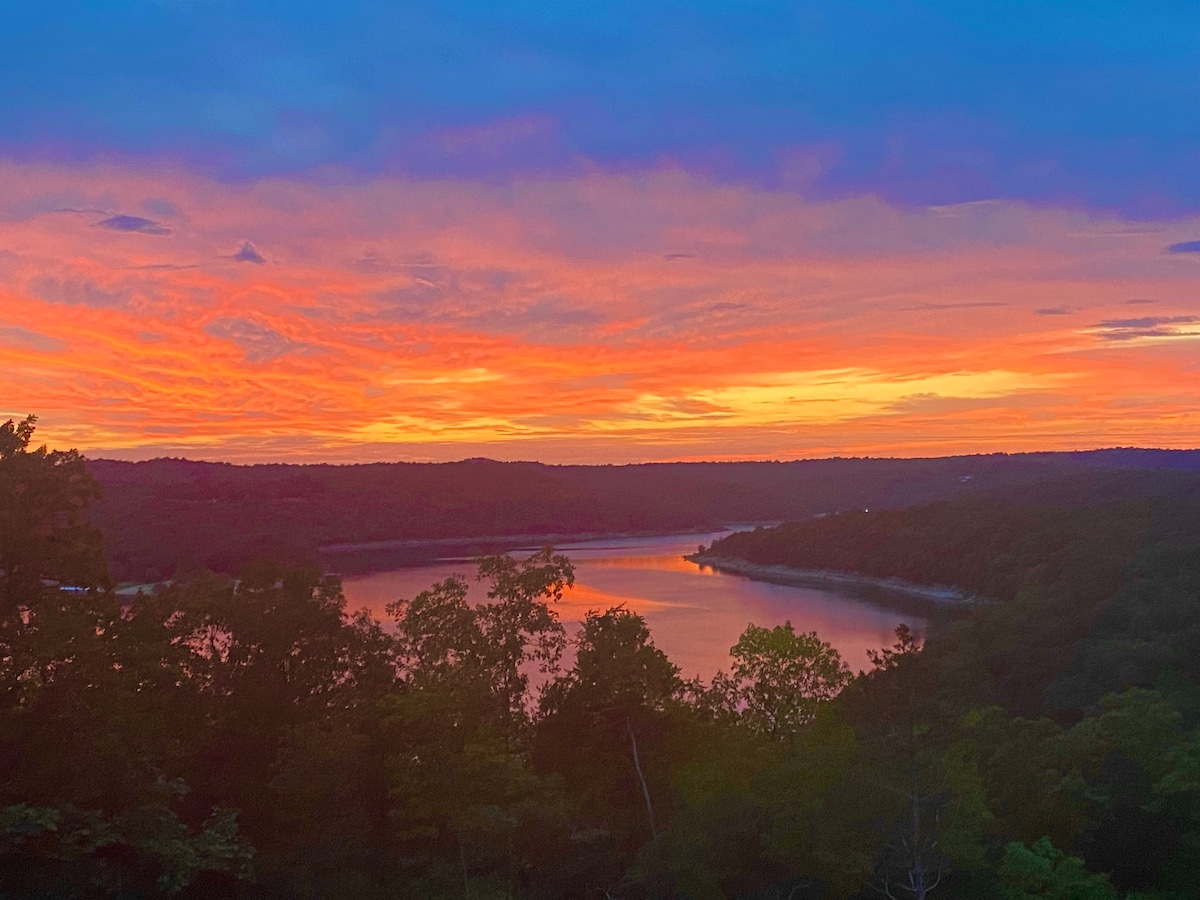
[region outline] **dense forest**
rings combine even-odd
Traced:
[[[295,565],[320,561],[322,546],[522,535],[563,536],[715,530],[728,523],[780,521],[848,509],[902,507],[1025,485],[1074,472],[1133,467],[1200,471],[1200,452],[1112,450],[1082,453],[966,456],[937,459],[837,459],[774,463],[689,463],[616,466],[555,466],[475,460],[447,464],[291,465],[240,466],[166,459],[135,463],[95,460],[87,464],[104,491],[90,513],[104,535],[110,571],[119,581],[154,581],[198,566],[234,575],[248,561],[265,554]],[[345,572],[356,565],[385,567],[403,561],[421,549],[392,545],[365,554],[325,552],[323,567]]]
[[[36,448],[31,420],[0,428],[0,897],[491,898],[1022,898],[1176,900],[1200,897],[1200,478],[1180,471],[1078,471],[916,507],[832,515],[727,539],[710,552],[804,567],[839,568],[957,586],[988,598],[962,616],[933,623],[923,640],[902,626],[868,672],[853,677],[821,637],[779,622],[752,623],[731,651],[729,669],[704,682],[683,680],[637,614],[621,608],[594,611],[569,635],[554,608],[574,579],[570,560],[548,548],[526,559],[490,555],[478,561],[488,601],[468,605],[465,582],[452,578],[390,606],[386,623],[346,610],[338,580],[286,560],[248,559],[235,579],[195,564],[157,592],[117,597],[93,510],[101,485],[79,454]],[[505,501],[520,522],[525,499],[517,490]]]

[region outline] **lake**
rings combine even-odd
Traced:
[[[790,620],[797,631],[813,631],[836,648],[853,670],[868,668],[867,650],[892,645],[894,627],[902,621],[923,632],[925,619],[865,600],[847,590],[778,585],[714,571],[682,559],[683,555],[730,532],[586,541],[558,546],[576,565],[576,583],[556,609],[570,629],[592,609],[600,610],[620,604],[644,617],[659,648],[689,676],[711,677],[718,669],[729,669],[728,652],[748,623],[771,627]],[[485,586],[475,582],[471,559],[453,556],[391,570],[344,576],[344,589],[350,610],[367,607],[376,618],[387,619],[383,607],[399,598],[409,598],[455,573],[468,576],[474,600],[485,597]]]

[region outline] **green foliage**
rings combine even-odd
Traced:
[[[100,495],[98,485],[87,471],[82,457],[76,451],[52,451],[32,445],[36,417],[30,416],[18,423],[10,420],[0,426],[0,708],[17,705],[26,692],[61,677],[62,648],[75,643],[71,657],[81,652],[89,655],[95,644],[89,630],[109,631],[117,608],[102,591],[109,584],[98,531],[86,521],[86,506]],[[66,588],[80,596],[63,597]]]
[[[75,451],[50,451],[45,447],[31,447],[36,417],[30,416],[19,423],[10,420],[0,426],[0,507],[5,513],[0,519],[0,622],[6,629],[17,627],[16,610],[43,592],[43,581],[84,588],[105,584],[108,579],[98,532],[85,518],[87,505],[99,497],[99,485],[88,472],[82,456]]]
[[[973,593],[1008,599],[1016,593],[1022,575],[1060,547],[1069,534],[1052,516],[1040,521],[1031,512],[992,501],[986,503],[963,501],[909,509],[846,512],[816,520],[789,523],[777,528],[736,533],[716,541],[709,550],[710,555],[738,558],[769,565],[784,565],[800,569],[858,572],[877,577],[897,577],[917,583],[957,586]]]
[[[1182,717],[1160,694],[1139,688],[1132,688],[1121,694],[1109,695],[1101,699],[1099,714],[1084,719],[1071,730],[1071,737],[1077,747],[1077,753],[1093,768],[1099,767],[1108,756],[1116,752],[1141,767],[1154,779],[1164,776],[1169,758],[1166,753],[1185,739]]]
[[[403,689],[385,698],[378,711],[386,747],[384,763],[392,827],[409,852],[430,861],[456,853],[462,877],[469,881],[481,867],[509,885],[522,869],[514,850],[520,833],[534,820],[554,815],[555,797],[527,765],[527,740],[533,703],[529,670],[546,674],[555,669],[565,643],[565,632],[551,606],[573,582],[573,569],[567,559],[547,548],[519,562],[509,557],[484,557],[478,564],[479,578],[489,583],[487,603],[467,603],[468,584],[461,578],[450,578],[409,601],[398,601],[387,609],[397,622],[397,656]]]
[[[236,813],[218,808],[193,834],[170,809],[158,805],[135,808],[107,818],[97,812],[82,812],[72,807],[35,807],[18,804],[0,809],[0,871],[6,872],[29,893],[84,873],[91,886],[106,895],[123,882],[142,880],[157,893],[179,893],[203,873],[226,873],[243,880],[250,877],[254,849],[239,836]],[[122,847],[126,854],[113,852]]]
[[[909,625],[902,623],[895,628],[896,643],[890,648],[883,648],[879,651],[871,650],[867,651],[868,658],[876,669],[886,672],[894,670],[905,664],[919,652],[922,646],[922,640],[914,633]]]
[[[880,792],[880,769],[872,764],[870,753],[852,727],[830,711],[823,711],[809,727],[800,733],[778,764],[759,774],[758,793],[771,801],[774,811],[764,832],[767,858],[787,871],[820,880],[839,896],[854,894],[869,879],[877,849],[878,834],[874,824],[893,809]]]
[[[548,684],[541,698],[535,750],[541,769],[558,773],[581,805],[597,807],[603,829],[621,832],[625,840],[632,841],[653,831],[653,822],[647,826],[646,794],[661,797],[665,792],[666,769],[659,760],[674,724],[683,690],[677,667],[655,646],[642,616],[619,607],[602,612],[589,611],[574,642],[575,664]]]
[[[479,579],[490,581],[489,602],[471,605],[466,600],[468,589],[465,580],[453,576],[410,601],[400,600],[387,608],[398,624],[402,658],[408,677],[416,687],[426,683],[473,682],[486,685],[506,715],[518,721],[527,714],[532,703],[529,691],[529,667],[547,675],[556,667],[566,643],[565,632],[550,604],[560,599],[563,591],[574,583],[574,571],[568,559],[548,547],[519,562],[505,555],[479,559]]]
[[[1042,837],[1030,846],[1015,841],[1005,848],[1003,863],[1000,872],[1006,900],[1022,900],[1035,897],[1050,900],[1116,900],[1117,895],[1104,874],[1088,873],[1081,859],[1066,854],[1054,847],[1048,838]]]
[[[796,634],[790,621],[771,629],[750,624],[730,651],[733,661],[733,688],[741,709],[741,715],[749,727],[768,736],[781,739],[792,735],[815,719],[819,706],[833,699],[851,681],[851,673],[835,649],[812,632]]]
[[[978,777],[990,818],[987,834],[1031,842],[1046,834],[1058,845],[1069,845],[1077,838],[1086,823],[1085,802],[1080,790],[1078,755],[1064,728],[1047,719],[1031,720],[1008,715],[998,707],[967,712],[960,721],[957,741],[951,747],[951,752],[965,759],[969,758]]]
[[[556,679],[547,689],[542,702],[542,715],[553,715],[569,707],[586,710],[591,714],[616,721],[645,712],[661,711],[670,700],[678,695],[682,687],[678,670],[654,644],[643,617],[618,606],[603,612],[589,611],[575,640],[576,661],[572,670]]]

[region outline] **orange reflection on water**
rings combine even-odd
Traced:
[[[698,566],[683,559],[683,555],[718,536],[714,534],[579,543],[562,549],[576,565],[576,584],[554,608],[572,634],[588,611],[622,606],[644,616],[656,645],[680,668],[684,677],[710,678],[717,671],[730,669],[729,652],[749,623],[770,628],[790,620],[797,631],[813,631],[836,648],[853,671],[870,667],[866,651],[892,645],[894,627],[902,621],[921,631],[925,620],[833,591],[760,582]],[[386,604],[404,596],[410,598],[452,574],[468,576],[471,601],[479,602],[486,598],[486,586],[469,577],[473,567],[466,561],[449,561],[427,566],[346,578],[345,590],[351,609],[365,606],[381,618]]]
[[[589,584],[577,581],[573,587],[564,592],[563,599],[557,606],[560,616],[567,618],[593,610],[602,611],[619,606],[634,612],[643,613],[658,610],[677,608],[687,608],[685,604],[662,600],[626,593],[617,593],[601,589]]]
[[[680,555],[647,556],[637,555],[627,555],[623,556],[605,557],[587,561],[588,565],[599,568],[612,568],[674,572],[685,572],[690,574],[711,575],[717,574],[709,567],[698,567]]]

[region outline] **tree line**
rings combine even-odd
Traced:
[[[636,613],[620,607],[590,612],[576,630],[567,629],[554,608],[575,577],[569,559],[549,548],[524,559],[485,557],[476,565],[487,599],[468,603],[468,582],[456,576],[388,607],[386,622],[347,609],[338,579],[264,558],[243,566],[237,578],[197,569],[156,591],[121,598],[112,590],[99,533],[86,515],[98,487],[79,454],[34,446],[34,421],[0,425],[0,897],[720,898],[923,897],[1190,898],[1200,866],[1200,549],[1197,507],[1176,497],[1113,498],[1072,508],[1004,507],[978,535],[999,559],[961,570],[952,584],[993,587],[998,599],[963,618],[934,625],[925,641],[903,626],[865,674],[851,674],[830,644],[785,622],[751,624],[731,651],[729,670],[704,681],[683,679]],[[808,540],[867,547],[873,539],[889,560],[929,558],[930,541],[951,540],[972,514],[937,506],[896,512],[893,529],[870,517],[834,517],[804,526]]]
[[[322,547],[387,541],[472,540],[492,536],[662,533],[719,529],[723,523],[798,519],[828,511],[909,506],[1004,488],[1017,488],[1049,476],[1138,464],[1200,470],[1200,456],[1194,452],[1114,452],[1098,454],[1006,454],[936,459],[836,459],[784,462],[681,463],[614,466],[557,466],[476,459],[444,464],[386,463],[355,465],[236,465],[167,459],[133,463],[90,459],[86,467],[105,490],[88,515],[103,532],[110,571],[122,581],[155,581],[202,568],[236,575],[244,564],[264,555],[295,566],[318,559]],[[388,550],[326,553],[327,566],[343,573],[357,566],[383,568],[410,563],[416,548],[394,547]]]

